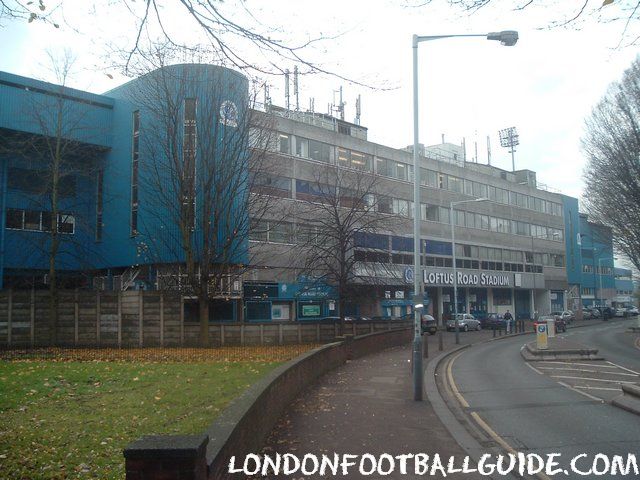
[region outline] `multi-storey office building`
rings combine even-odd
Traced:
[[[456,237],[457,271],[459,278],[458,310],[480,315],[510,310],[520,317],[530,317],[535,310],[544,313],[553,308],[564,308],[567,288],[565,248],[565,227],[561,195],[536,188],[535,173],[530,171],[509,172],[489,166],[464,162],[452,155],[448,158],[441,152],[455,152],[456,148],[440,148],[440,161],[421,156],[421,203],[418,210],[421,217],[421,258],[426,296],[429,300],[429,309],[436,317],[447,316],[453,309],[453,265],[450,210],[451,202],[483,198],[488,200],[460,205],[453,210]],[[385,265],[369,283],[374,298],[360,305],[351,313],[365,315],[399,316],[411,312],[413,248],[412,217],[414,210],[412,153],[406,149],[395,149],[367,141],[367,128],[322,115],[274,109],[279,140],[275,148],[283,166],[282,172],[271,180],[291,202],[307,200],[314,187],[318,169],[334,166],[380,177],[382,192],[375,201],[378,214],[399,217],[393,230],[364,234],[355,239],[353,252],[360,265],[360,276],[366,276],[367,264]],[[271,286],[278,296],[263,299],[264,303],[290,301],[280,297],[282,282],[295,282],[295,278],[273,278],[268,269],[257,272],[255,280]],[[313,312],[331,314],[333,301],[322,302],[318,298]],[[253,237],[254,241],[281,242],[283,235],[278,231],[278,240]],[[294,228],[283,223],[280,227],[292,233]],[[292,246],[296,242],[292,235],[285,235]],[[305,318],[304,313],[298,309],[298,318]]]
[[[413,204],[413,158],[410,149],[397,149],[367,141],[367,128],[321,114],[297,112],[268,107],[276,140],[268,143],[277,168],[262,177],[260,193],[278,197],[280,205],[289,205],[286,216],[274,206],[274,213],[255,220],[248,235],[242,228],[235,229],[238,246],[230,263],[245,264],[260,249],[263,260],[214,300],[214,320],[307,320],[337,314],[335,286],[319,283],[295,260],[300,251],[300,204],[321,200],[320,173],[330,168],[376,178],[376,188],[365,200],[375,206],[376,215],[394,220],[391,224],[356,234],[350,251],[356,263],[357,282],[365,298],[349,305],[349,314],[399,316],[412,311],[413,245],[412,215],[417,211],[421,219],[421,272],[431,313],[440,318],[453,311],[453,247],[459,281],[458,309],[479,315],[510,310],[521,318],[566,307],[570,284],[590,288],[583,281],[568,281],[578,262],[582,268],[594,257],[585,254],[589,234],[581,236],[583,221],[576,221],[577,200],[538,188],[534,171],[510,172],[486,165],[465,162],[460,147],[448,144],[425,149],[420,161],[421,199],[418,209]],[[168,278],[180,283],[182,259],[170,247],[150,253],[149,245],[163,234],[160,220],[172,213],[168,206],[159,209],[156,199],[165,190],[143,179],[141,165],[150,160],[141,145],[154,131],[154,109],[138,103],[130,93],[150,79],[141,77],[104,95],[94,95],[4,73],[0,77],[0,131],[5,147],[8,139],[25,135],[48,136],[41,126],[22,121],[34,98],[54,103],[60,97],[81,111],[82,129],[62,135],[85,153],[74,156],[86,166],[82,175],[70,166],[69,202],[63,205],[57,223],[60,234],[73,235],[68,262],[59,262],[59,269],[88,279],[83,285],[98,288],[169,288]],[[38,168],[34,157],[6,148],[2,156],[2,222],[0,276],[8,287],[43,283],[47,257],[26,255],[26,243],[46,243],[46,233],[51,231],[52,220],[38,190],[29,191],[29,170]],[[230,126],[243,117],[240,106],[245,104],[247,86],[245,77],[226,69],[201,65],[174,66],[193,83],[206,76],[222,86],[215,98],[216,125]],[[200,116],[209,97],[181,90],[175,131],[177,157],[183,164],[194,138],[191,126],[205,122]],[[450,216],[451,202],[482,198],[487,200],[457,205]],[[200,199],[189,197],[186,208],[200,209]],[[456,246],[451,243],[451,221],[455,226]],[[86,265],[70,260],[74,258],[91,259]],[[176,93],[180,88],[175,84],[169,90]]]
[[[634,305],[636,303],[633,295],[634,291],[632,273],[632,269],[620,268],[614,268],[615,288],[615,296],[612,303],[613,307]]]
[[[612,242],[612,233],[610,228],[600,224],[589,221],[587,214],[579,214],[579,233],[576,239],[579,241],[582,273],[580,283],[582,306],[611,306],[615,293],[614,268],[614,256]]]

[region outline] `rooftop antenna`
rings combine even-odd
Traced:
[[[341,120],[344,120],[344,116],[345,110],[344,108],[346,104],[343,100],[343,92],[342,85],[337,91],[335,90],[333,91],[334,97],[334,106],[335,104],[335,94],[339,92],[339,102],[337,106],[331,109],[330,113],[331,115],[334,111],[338,113],[340,117]]]
[[[356,118],[355,116],[354,122],[356,125],[360,125],[361,115],[361,95],[358,95],[358,96],[356,100]]]
[[[264,101],[265,111],[269,111],[270,109],[271,103],[271,99],[269,90],[269,86],[265,81],[264,86]]]
[[[441,143],[444,144],[445,144],[445,135],[443,132],[441,135]]]
[[[491,152],[490,137],[491,136],[487,135],[487,156],[488,164],[490,167],[491,163]]]
[[[298,69],[297,65],[295,66],[294,67],[294,92],[296,107],[295,109],[297,113],[300,109],[299,106],[299,99],[298,78]]]
[[[512,159],[512,171],[515,171],[515,159],[514,161],[515,146],[519,145],[519,136],[516,130],[516,127],[508,127],[510,128],[503,129],[499,131],[500,142],[502,147],[510,148],[509,152],[511,153]]]
[[[285,102],[286,110],[289,111],[290,109],[290,102],[289,81],[289,71],[287,68],[285,71]]]
[[[314,113],[315,104],[315,100],[312,96],[309,100],[309,111],[310,113]]]
[[[463,156],[463,160],[466,164],[467,159],[466,152],[466,139],[464,136],[462,140]]]

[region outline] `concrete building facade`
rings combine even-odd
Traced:
[[[413,205],[413,158],[410,149],[389,147],[368,141],[368,129],[321,113],[291,111],[268,105],[263,111],[253,111],[253,117],[269,115],[273,135],[267,148],[277,168],[262,178],[258,194],[278,197],[272,214],[245,222],[251,227],[232,228],[239,246],[229,263],[242,265],[261,252],[262,261],[243,272],[226,294],[214,299],[213,320],[281,321],[312,320],[339,314],[335,285],[317,281],[317,276],[305,271],[300,257],[300,205],[321,201],[320,173],[333,170],[376,180],[376,190],[368,192],[364,201],[375,207],[375,215],[392,220],[387,226],[354,234],[350,252],[355,263],[354,282],[364,295],[345,306],[345,313],[357,316],[401,317],[412,312],[413,275],[423,278],[428,311],[438,318],[448,318],[453,310],[453,251],[455,247],[458,284],[458,310],[482,317],[491,312],[513,312],[518,319],[614,297],[611,248],[610,234],[578,214],[578,200],[537,187],[535,171],[510,171],[465,161],[464,147],[448,144],[422,148],[420,157],[421,205]],[[142,180],[140,165],[146,161],[141,139],[150,133],[154,111],[137,103],[130,93],[150,78],[141,77],[104,95],[95,95],[0,72],[0,124],[2,180],[2,213],[0,278],[5,287],[44,286],[46,282],[46,234],[53,226],[42,197],[46,192],[29,189],[30,171],[44,168],[39,159],[16,149],[15,139],[49,136],[41,124],[25,120],[35,98],[53,105],[61,98],[81,112],[82,127],[63,136],[81,148],[74,158],[85,170],[69,165],[72,188],[55,223],[70,238],[68,260],[59,262],[59,269],[69,275],[69,285],[105,289],[159,289],[167,286],[158,279],[169,266],[179,269],[182,259],[168,251],[151,256],[145,248],[161,234],[156,220],[169,212],[158,211],[153,200],[160,193]],[[248,89],[245,77],[228,69],[204,65],[169,66],[194,84],[206,77],[221,88],[215,98],[216,124],[243,121]],[[417,211],[421,219],[421,272],[413,272],[413,216]],[[197,93],[183,92],[179,112],[189,112],[185,99],[196,99]],[[41,256],[27,254],[26,243],[44,245]],[[181,122],[179,140],[183,155],[188,121]],[[459,205],[450,213],[451,202],[487,199]],[[456,245],[451,244],[452,222],[455,229]]]

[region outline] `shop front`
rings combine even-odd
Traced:
[[[337,300],[333,289],[325,284],[316,284],[312,285],[307,282],[294,284],[290,283],[264,282],[244,282],[244,298],[245,320],[249,322],[312,320],[317,320],[325,317],[338,315],[337,308]]]

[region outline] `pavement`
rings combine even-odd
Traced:
[[[382,352],[351,361],[320,378],[316,384],[297,399],[272,432],[262,452],[269,455],[291,453],[301,458],[306,454],[320,455],[347,454],[359,455],[372,454],[377,458],[384,453],[393,455],[424,453],[430,456],[430,464],[434,454],[438,454],[444,463],[453,455],[459,463],[467,455],[477,453],[461,448],[459,440],[464,431],[450,433],[452,428],[464,429],[449,414],[441,398],[433,403],[427,399],[435,397],[428,391],[421,403],[412,400],[411,345],[386,350]],[[438,349],[438,336],[427,336],[429,358],[424,359],[427,378],[425,389],[436,389],[436,382],[429,380],[429,375],[436,375],[436,358],[456,349],[454,333],[442,332],[443,350]],[[460,332],[461,346],[493,340],[493,331]],[[449,473],[445,476],[432,475],[433,478],[466,479],[473,478],[469,474]],[[424,478],[418,475],[401,474],[397,471],[384,478],[401,479]],[[380,478],[380,476],[358,474],[357,468],[349,470],[348,478]],[[277,477],[302,479],[325,478],[318,475],[302,475],[298,473],[290,477],[282,475]],[[572,328],[599,323],[598,319],[575,322]],[[527,322],[525,331],[533,333],[532,322]],[[529,335],[522,340],[534,339]]]
[[[335,453],[361,455],[367,453],[378,456],[384,453],[395,455],[416,453],[439,454],[444,463],[452,455],[461,461],[467,453],[460,447],[442,422],[429,401],[416,402],[412,399],[411,348],[407,345],[386,350],[382,352],[351,361],[322,377],[315,386],[298,398],[273,432],[264,450],[265,454],[292,453],[301,457],[307,453],[318,455]],[[461,344],[466,345],[487,340],[493,336],[491,331],[460,333]],[[424,359],[425,367],[438,353],[438,336],[427,336],[430,357]],[[443,351],[450,351],[455,348],[454,333],[443,332]],[[424,478],[417,475],[400,475],[398,471],[394,474],[384,478]],[[470,479],[468,474],[447,474],[446,479]],[[380,478],[374,475],[364,476],[355,472],[347,478]],[[327,478],[318,476],[298,476],[292,478]],[[433,478],[445,478],[434,474]]]

